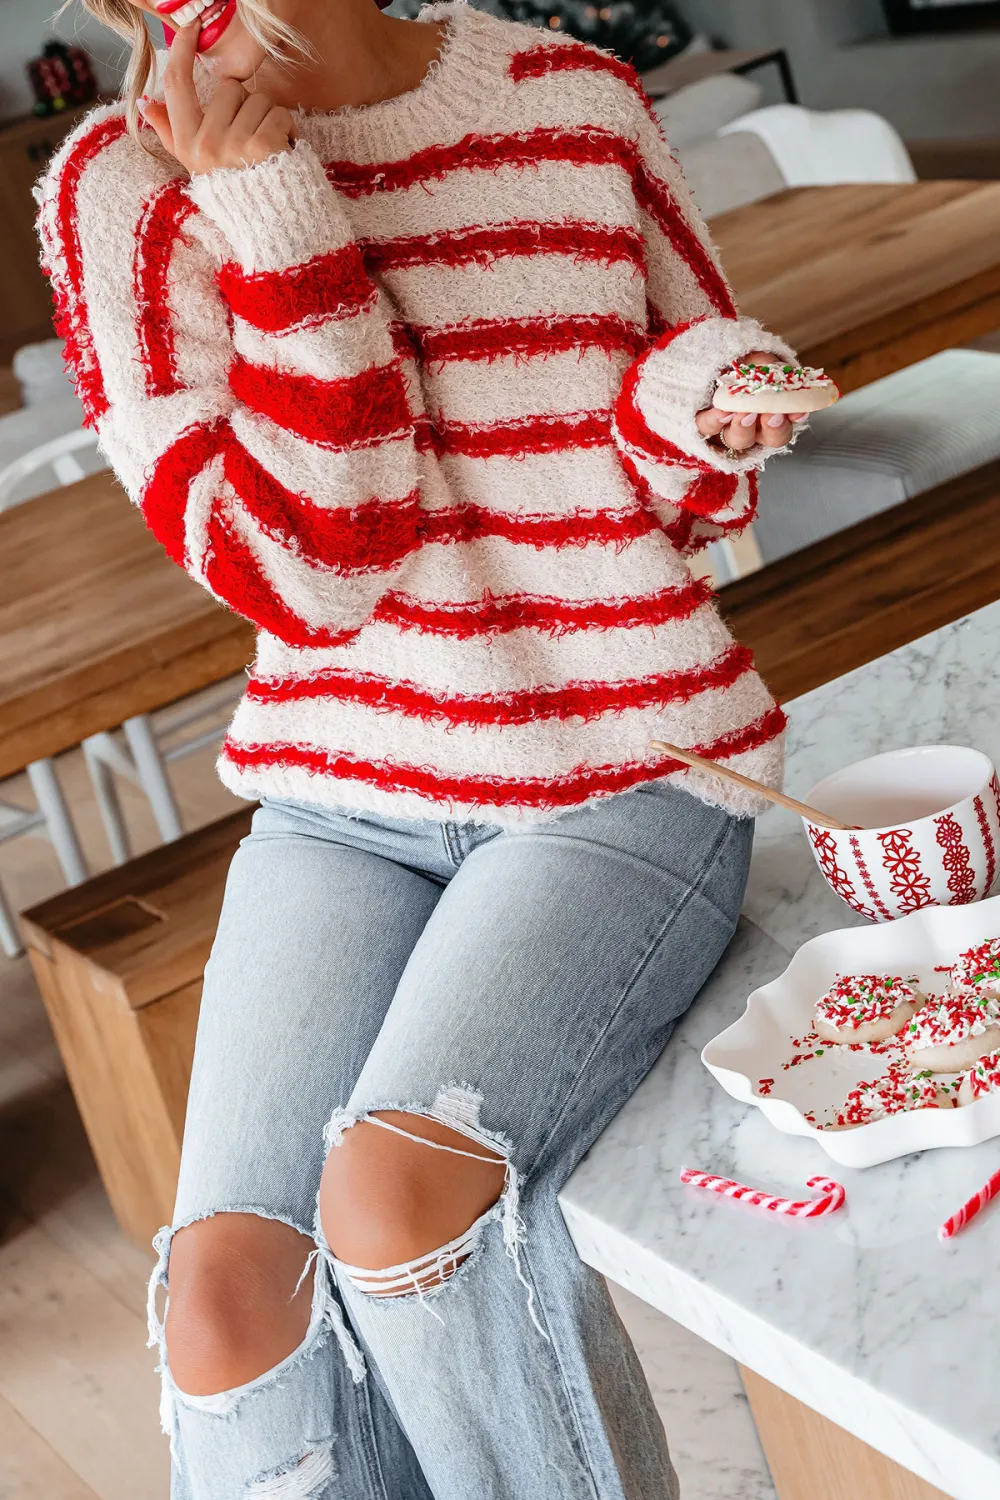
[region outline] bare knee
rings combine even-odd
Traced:
[[[454,1149],[441,1151],[362,1120],[345,1132],[342,1143],[331,1150],[323,1174],[320,1195],[321,1223],[332,1252],[344,1263],[374,1271],[415,1262],[462,1236],[503,1193],[506,1165],[502,1155],[429,1117],[394,1111],[378,1111],[377,1117],[425,1140]],[[422,1288],[433,1286],[442,1278],[440,1267],[421,1274],[417,1283]]]
[[[249,1214],[223,1213],[178,1230],[171,1243],[166,1337],[169,1368],[180,1391],[193,1395],[207,1395],[231,1389],[259,1377],[289,1355],[304,1339],[310,1320],[312,1274],[295,1290],[313,1246],[313,1241],[286,1224]]]

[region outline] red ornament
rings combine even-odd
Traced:
[[[891,874],[890,887],[903,912],[917,911],[933,903],[930,892],[930,878],[923,870],[920,857],[912,844],[912,831],[908,829],[897,829],[877,835],[883,849],[883,865]]]
[[[968,904],[975,899],[975,875],[971,863],[969,850],[965,842],[961,826],[953,814],[949,813],[935,818],[937,844],[943,849],[942,862],[948,874],[948,887],[953,899],[952,904]]]

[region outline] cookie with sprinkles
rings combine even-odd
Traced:
[[[823,1040],[843,1044],[878,1042],[898,1034],[917,1012],[924,1001],[923,995],[901,977],[884,975],[841,975],[815,1006],[814,1029]]]
[[[929,998],[907,1025],[902,1037],[911,1066],[915,1069],[941,1073],[956,1072],[972,1067],[982,1058],[1000,1048],[1000,999],[972,990]]]
[[[837,1115],[824,1128],[834,1130],[852,1129],[901,1112],[926,1108],[952,1108],[955,1102],[944,1087],[928,1071],[915,1076],[909,1073],[904,1062],[898,1060],[891,1063],[885,1075],[870,1081],[863,1081],[850,1091]]]
[[[981,1097],[1000,1091],[1000,1050],[996,1050],[983,1057],[959,1079],[957,1101],[960,1106],[971,1104]]]
[[[1000,938],[993,938],[961,953],[950,971],[951,986],[955,992],[973,990],[1000,998]]]
[[[828,407],[839,399],[841,393],[835,382],[820,369],[789,364],[759,364],[736,360],[717,385],[713,403],[716,409],[727,412],[746,413],[752,412],[775,413],[813,412]]]

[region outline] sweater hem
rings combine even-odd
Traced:
[[[236,766],[223,751],[216,764],[221,782],[236,796],[249,801],[270,798],[309,803],[326,809],[422,821],[453,821],[476,826],[518,828],[554,822],[562,816],[664,781],[738,818],[756,818],[771,806],[769,800],[699,771],[681,770],[660,777],[648,775],[648,766],[637,767],[635,779],[613,791],[603,791],[554,807],[501,806],[451,799],[436,800],[408,790],[385,790],[360,781],[318,773],[287,764],[248,768]],[[781,786],[783,763],[783,735],[768,744],[732,759],[735,768],[767,785]]]

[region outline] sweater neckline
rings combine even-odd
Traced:
[[[304,133],[319,135],[342,151],[374,160],[408,154],[419,140],[440,141],[463,133],[462,126],[483,121],[484,113],[493,113],[497,91],[487,77],[491,16],[482,16],[464,0],[441,0],[424,6],[414,21],[418,24],[444,23],[440,50],[419,83],[402,94],[367,105],[343,107],[332,111],[297,110],[292,113]]]

